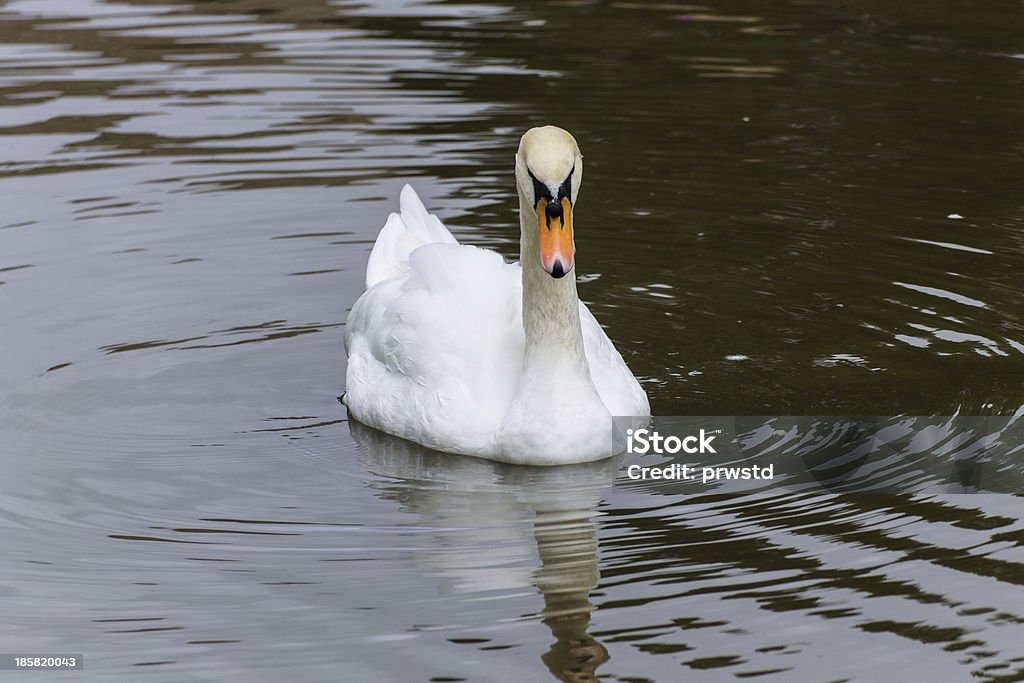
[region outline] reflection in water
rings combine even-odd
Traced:
[[[359,448],[359,462],[368,472],[388,479],[369,483],[386,498],[400,502],[405,511],[418,515],[418,524],[437,530],[437,547],[417,560],[431,573],[444,577],[455,592],[478,592],[532,585],[540,590],[544,601],[542,619],[556,639],[541,659],[556,678],[568,681],[594,681],[597,668],[609,658],[607,649],[588,633],[593,605],[588,597],[599,579],[596,531],[592,519],[603,490],[613,484],[617,471],[617,459],[570,466],[539,468],[506,465],[476,458],[440,453],[350,421],[351,433]]]
[[[598,545],[589,509],[571,509],[559,507],[543,510],[539,509],[535,523],[535,534],[541,565],[536,577],[536,584],[544,596],[544,623],[550,628],[555,641],[541,658],[555,677],[570,681],[594,681],[597,668],[609,658],[608,650],[588,632],[593,605],[589,600],[589,594],[597,585],[599,577],[597,562]]]

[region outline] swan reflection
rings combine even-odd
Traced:
[[[536,587],[544,600],[542,618],[555,640],[540,659],[557,679],[568,681],[596,681],[595,670],[610,657],[606,648],[588,633],[593,605],[588,597],[599,581],[596,528],[592,519],[603,490],[612,484],[617,474],[618,459],[551,468],[514,466],[468,457],[439,453],[351,421],[350,429],[357,446],[361,466],[368,472],[387,479],[368,482],[382,497],[397,501],[403,510],[418,515],[418,525],[436,530],[434,547],[415,559],[426,571],[443,578],[452,592],[467,593]]]

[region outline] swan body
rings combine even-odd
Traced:
[[[599,324],[576,294],[571,216],[582,174],[582,160],[574,139],[560,128],[544,127],[526,132],[515,160],[521,223],[521,264],[507,264],[497,252],[460,244],[434,215],[429,214],[413,189],[406,184],[401,193],[399,213],[392,213],[378,236],[368,262],[365,290],[348,316],[345,339],[348,356],[345,402],[352,416],[360,422],[434,449],[519,464],[550,465],[596,460],[613,455],[612,416],[649,416],[648,398]]]

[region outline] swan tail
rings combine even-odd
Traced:
[[[413,188],[406,183],[401,192],[399,213],[391,213],[379,234],[369,257],[366,275],[366,287],[368,288],[381,281],[402,275],[408,271],[408,261],[413,250],[426,244],[437,243],[446,243],[457,244],[457,241],[435,215],[429,213]]]

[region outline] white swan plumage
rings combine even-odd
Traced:
[[[596,460],[613,455],[612,416],[649,416],[648,398],[599,324],[577,295],[572,215],[582,176],[582,160],[575,139],[563,129],[547,126],[530,130],[523,136],[516,158],[517,187],[520,200],[521,264],[509,264],[495,251],[459,244],[438,218],[428,212],[410,185],[401,191],[400,212],[391,214],[376,240],[367,264],[366,288],[349,313],[345,337],[348,361],[344,401],[352,417],[365,424],[434,449],[519,464],[550,465]]]

